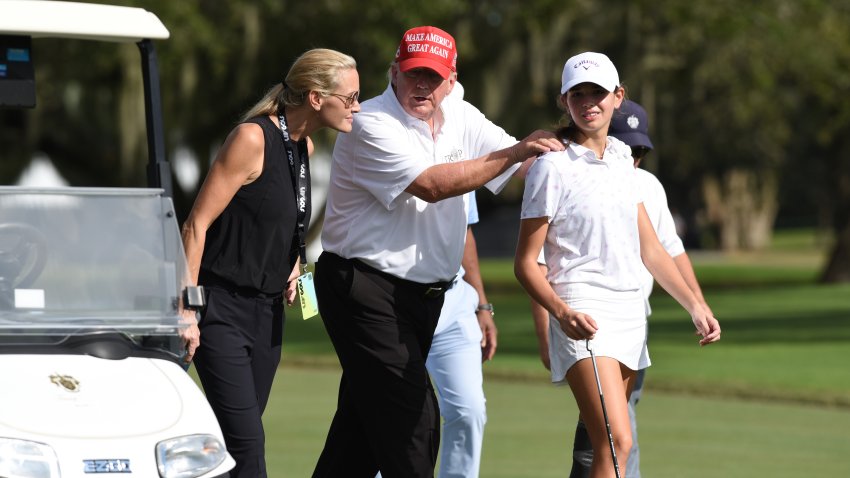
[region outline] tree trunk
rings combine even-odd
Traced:
[[[826,267],[821,276],[821,282],[829,283],[846,282],[850,282],[850,222],[839,233],[836,238],[836,242]]]
[[[734,169],[729,171],[719,180],[713,176],[706,176],[703,181],[703,196],[706,204],[708,221],[718,229],[720,248],[725,251],[746,250],[760,250],[769,245],[773,226],[778,209],[778,181],[774,171],[755,171]]]
[[[831,219],[832,229],[835,234],[835,244],[826,266],[821,275],[821,282],[831,283],[842,282],[850,282],[850,142],[845,136],[841,138],[839,146],[829,156],[827,170],[829,174],[827,181],[830,199]]]

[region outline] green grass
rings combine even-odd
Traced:
[[[657,289],[651,301],[654,312],[650,319],[650,349],[653,365],[649,370],[644,398],[639,407],[642,469],[646,477],[844,476],[850,474],[847,432],[850,419],[850,284],[824,285],[815,283],[824,258],[810,232],[791,231],[778,235],[769,251],[745,254],[691,253],[706,298],[722,325],[723,337],[719,343],[699,348],[689,317],[665,292]],[[514,278],[511,259],[482,260],[482,272],[490,299],[495,305],[500,344],[495,359],[484,366],[489,421],[486,430],[482,468],[482,477],[561,477],[566,476],[576,410],[569,389],[553,387],[540,363],[526,296]],[[339,373],[335,355],[319,318],[301,321],[297,308],[291,308],[286,328],[283,364],[265,418],[271,476],[308,476],[320,452],[335,405]]]
[[[650,320],[650,348],[655,365],[649,370],[659,385],[667,389],[685,388],[708,393],[802,401],[850,407],[850,285],[807,285],[724,290],[705,294],[723,328],[723,339],[718,343],[698,351],[690,334],[692,327],[688,318],[667,295],[654,298],[654,313]]]
[[[647,391],[638,407],[642,468],[643,475],[655,478],[749,478],[757,476],[780,478],[846,476],[850,469],[850,458],[847,454],[847,428],[850,424],[850,412],[841,409],[684,395],[654,390],[652,378],[648,376]],[[488,415],[482,459],[481,477],[490,478],[528,478],[565,477],[568,472],[576,408],[569,390],[540,381],[520,381],[494,379],[485,381]],[[321,450],[335,406],[339,372],[336,368],[308,368],[283,366],[277,376],[271,400],[264,418],[267,436],[267,460],[271,476],[309,476]]]

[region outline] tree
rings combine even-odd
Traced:
[[[717,246],[726,249],[756,249],[767,245],[778,214],[790,210],[835,232],[836,242],[824,279],[850,276],[850,169],[846,131],[850,122],[850,98],[836,92],[849,89],[850,77],[841,74],[850,62],[850,6],[835,0],[768,0],[763,2],[655,0],[596,2],[588,0],[543,0],[521,3],[508,0],[434,0],[425,7],[403,0],[376,0],[368,2],[269,0],[182,0],[125,0],[120,3],[153,10],[171,30],[171,39],[155,44],[160,60],[168,151],[184,148],[193,152],[204,175],[210,159],[243,112],[285,74],[296,55],[311,47],[331,47],[357,58],[363,99],[375,96],[387,86],[386,72],[402,32],[415,25],[432,24],[452,32],[458,42],[460,79],[466,90],[466,98],[518,138],[537,128],[552,128],[562,112],[555,107],[562,65],[569,56],[586,50],[605,52],[616,64],[630,96],[648,108],[656,150],[646,164],[659,175],[673,204],[701,215]],[[0,138],[4,145],[0,174],[7,182],[18,174],[35,150],[48,153],[71,184],[143,185],[146,149],[135,47],[38,40],[36,56],[40,109],[34,112],[0,112]],[[196,191],[174,190],[179,214],[186,214]],[[314,138],[320,150],[330,150],[335,134],[326,131]],[[495,201],[517,202],[522,188],[516,188]]]

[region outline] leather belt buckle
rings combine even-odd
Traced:
[[[429,298],[437,298],[445,294],[447,291],[453,287],[456,281],[456,277],[451,280],[444,282],[438,282],[427,285],[424,295],[424,297]]]
[[[434,286],[429,286],[424,293],[424,297],[429,298],[437,298],[443,295],[446,291],[446,287]]]

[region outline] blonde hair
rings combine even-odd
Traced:
[[[315,91],[324,96],[329,96],[339,85],[340,72],[349,69],[356,69],[356,62],[353,57],[337,51],[329,49],[318,48],[306,51],[295,60],[286,76],[284,82],[277,84],[267,91],[263,97],[243,115],[241,121],[259,116],[277,114],[281,105],[290,106],[299,106],[303,104],[309,91]]]

